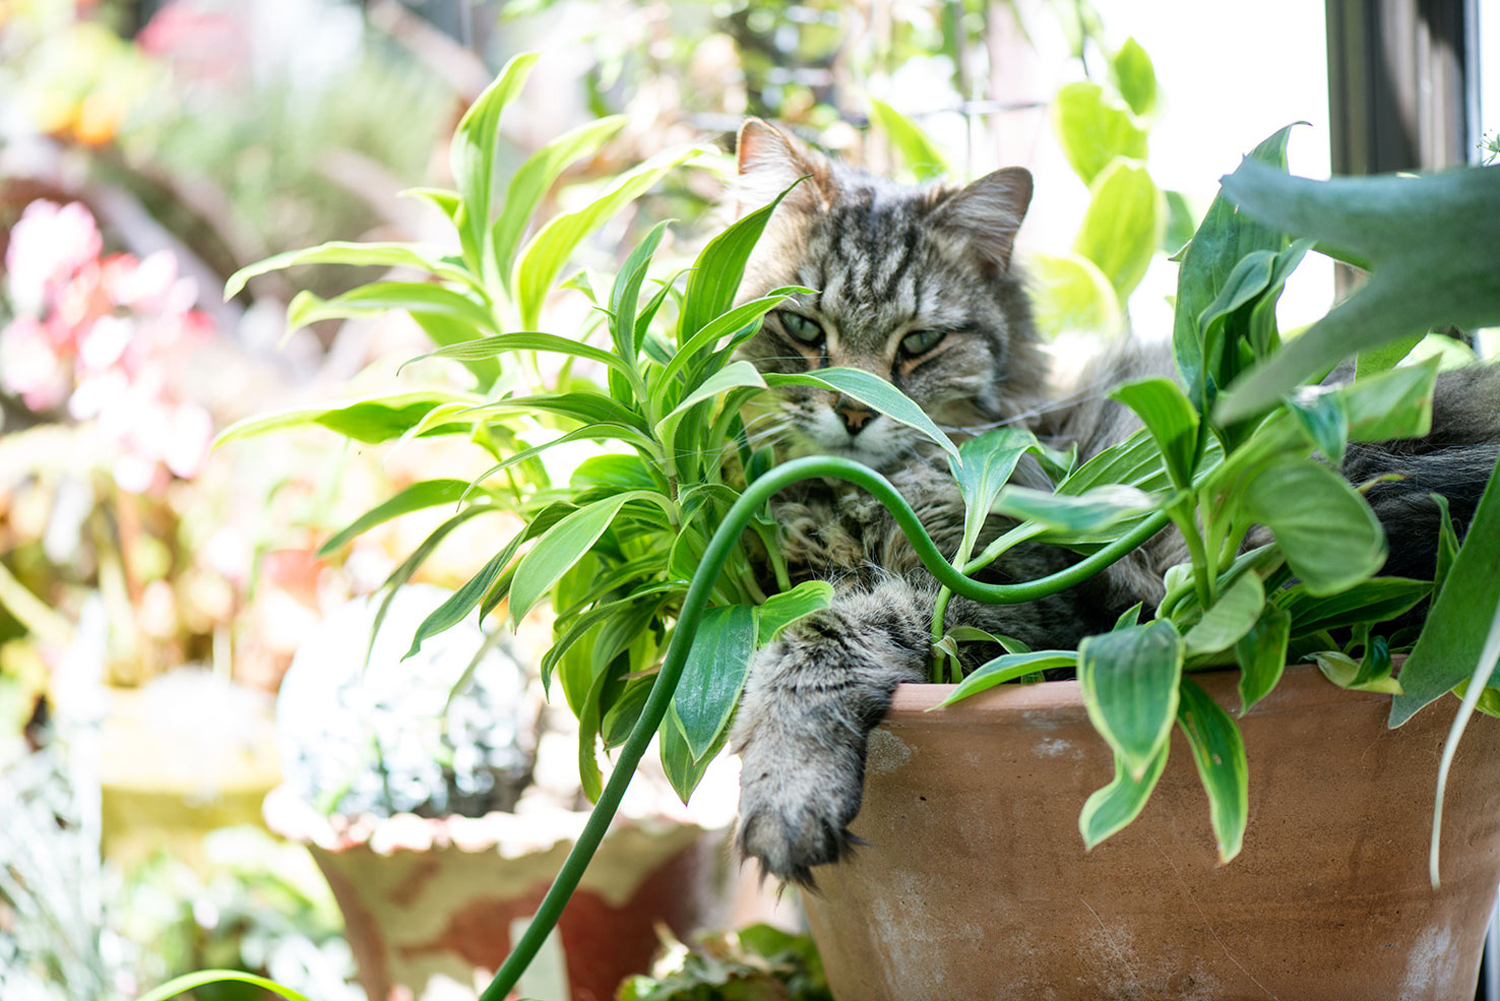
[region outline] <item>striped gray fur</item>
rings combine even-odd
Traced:
[[[773,312],[742,354],[765,372],[801,372],[828,366],[861,367],[896,384],[957,440],[1005,424],[1030,428],[1054,444],[1077,443],[1085,459],[1140,427],[1131,412],[1106,397],[1107,388],[1131,378],[1171,372],[1170,353],[1125,342],[1084,368],[1071,387],[1052,384],[1011,248],[1031,195],[1031,176],[1017,167],[999,171],[962,188],[904,186],[828,161],[761,122],[750,121],[738,138],[742,208],[761,206],[802,177],[773,216],[739,290],[742,301],[791,283],[819,290]],[[739,847],[771,876],[811,886],[813,867],[840,859],[853,843],[846,827],[859,810],[867,736],[883,716],[899,682],[924,680],[936,586],[883,506],[855,487],[830,481],[795,485],[772,502],[793,580],[829,579],[837,586],[830,608],[794,626],[754,656],[731,739],[742,760]],[[1427,490],[1448,493],[1460,523],[1469,518],[1500,443],[1500,369],[1444,376],[1432,434],[1420,442],[1350,449],[1345,472],[1355,483],[1397,470],[1409,478],[1372,488],[1369,499],[1385,522],[1416,525],[1416,531],[1393,533],[1392,572],[1430,567],[1437,515]],[[939,450],[917,432],[825,390],[785,389],[747,423],[755,445],[774,445],[781,457],[819,453],[854,458],[886,474],[945,553],[957,550],[964,508]],[[954,599],[946,622],[1013,636],[1034,648],[1070,647],[1091,633],[1107,630],[1122,611],[1139,601],[1151,608],[1160,599],[1162,572],[1185,557],[1180,537],[1166,531],[1111,570],[1068,592],[1023,605],[995,606]],[[983,572],[990,581],[1028,580],[1063,568],[1077,557],[1046,546],[1024,544]],[[970,668],[996,651],[966,644],[963,659]],[[980,546],[1009,526],[992,517]],[[1037,483],[1041,471],[1024,465],[1017,476]]]

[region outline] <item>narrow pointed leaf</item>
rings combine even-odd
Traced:
[[[441,253],[435,249],[407,243],[372,243],[332,241],[312,247],[280,253],[237,270],[226,283],[223,296],[226,300],[238,294],[250,279],[274,271],[298,266],[316,264],[331,264],[366,267],[408,267],[456,281],[473,284],[473,277],[463,270],[441,261]]]
[[[917,404],[886,380],[866,371],[850,368],[827,368],[804,374],[767,374],[766,381],[769,386],[796,385],[820,387],[849,397],[900,423],[917,429],[955,458],[959,450]]]
[[[756,625],[754,609],[746,604],[706,609],[695,634],[672,701],[672,712],[681,728],[694,761],[700,760],[707,754],[726,727],[738,701],[755,644]]]
[[[499,577],[514,554],[514,549],[508,546],[492,557],[472,578],[456,591],[423,620],[413,637],[411,645],[403,659],[408,659],[416,654],[425,640],[446,630],[457,624],[471,611],[476,608]]]
[[[747,261],[773,213],[788,192],[784,191],[768,204],[745,215],[711,240],[699,255],[689,276],[684,293],[677,334],[678,345],[685,344],[706,325],[727,311],[732,305],[742,280]]]
[[[1015,654],[1007,653],[991,660],[977,668],[963,679],[949,696],[935,708],[950,705],[978,693],[1032,674],[1051,669],[1073,667],[1077,663],[1078,655],[1072,651],[1044,650]]]
[[[1161,450],[1174,484],[1180,488],[1185,488],[1192,483],[1196,462],[1198,418],[1190,402],[1176,383],[1168,379],[1157,377],[1125,384],[1116,389],[1109,395],[1132,409],[1141,419]]]
[[[414,483],[362,515],[332,537],[319,548],[317,556],[325,557],[335,552],[354,538],[376,526],[406,513],[447,503],[457,503],[469,488],[462,480],[440,479]]]
[[[934,143],[917,124],[885,102],[871,97],[871,125],[879,129],[898,152],[905,165],[919,183],[947,175],[950,171],[945,159]]]
[[[605,498],[574,511],[545,532],[521,561],[510,589],[510,613],[513,622],[518,623],[562,575],[598,541],[625,503],[640,496],[642,492],[631,491]]]
[[[494,157],[497,144],[499,119],[504,108],[520,91],[540,54],[536,52],[523,52],[512,58],[463,115],[450,144],[450,169],[461,197],[458,209],[453,218],[459,232],[465,259],[487,285],[493,285],[499,278],[488,236],[493,205]]]

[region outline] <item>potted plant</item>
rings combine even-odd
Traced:
[[[520,249],[526,216],[566,160],[601,136],[593,130],[564,137],[516,173],[503,204],[491,191],[494,124],[529,63],[514,60],[461,123],[453,148],[458,192],[427,192],[460,232],[462,256],[440,257],[403,245],[330,245],[272,259],[254,270],[317,262],[418,266],[435,281],[374,283],[327,302],[298,297],[293,322],[380,308],[405,308],[443,345],[431,353],[480,369],[477,393],[428,390],[254,419],[224,437],[314,422],[367,442],[463,432],[494,454],[503,490],[484,483],[414,487],[360,519],[366,525],[424,505],[460,500],[459,518],[495,509],[519,511],[526,523],[479,574],[419,626],[411,650],[476,609],[517,621],[549,594],[558,618],[542,677],[559,685],[580,721],[580,772],[598,805],[535,919],[483,997],[504,998],[542,943],[608,827],[636,765],[655,736],[666,772],[685,798],[723,744],[753,650],[830,599],[826,582],[789,584],[767,500],[800,478],[840,478],[863,488],[889,509],[925,566],[950,592],[985,601],[1024,602],[1070,587],[1125,555],[1172,522],[1184,536],[1192,558],[1167,575],[1164,597],[1148,622],[1135,613],[1072,652],[1008,649],[952,688],[900,694],[891,727],[874,738],[868,812],[882,799],[911,815],[908,791],[934,781],[919,767],[941,756],[910,743],[905,709],[961,703],[919,718],[971,732],[1000,705],[1100,734],[1110,756],[1089,758],[1090,740],[1021,738],[1071,773],[1077,749],[1088,777],[1049,780],[1066,791],[1041,798],[1078,819],[1085,841],[1003,814],[1024,845],[1058,846],[1049,868],[1126,829],[1158,788],[1158,813],[1184,799],[1184,747],[1207,794],[1218,862],[1230,862],[1246,844],[1251,756],[1225,703],[1238,687],[1247,731],[1304,688],[1368,721],[1374,692],[1397,692],[1397,720],[1468,681],[1441,766],[1445,778],[1458,732],[1485,698],[1494,655],[1480,656],[1500,594],[1490,572],[1500,546],[1500,488],[1479,503],[1464,546],[1445,521],[1437,581],[1376,579],[1386,548],[1365,498],[1313,454],[1337,461],[1349,445],[1422,435],[1429,419],[1436,366],[1392,367],[1402,353],[1376,350],[1429,324],[1493,322],[1500,314],[1499,268],[1475,231],[1495,216],[1497,170],[1315,184],[1285,175],[1285,130],[1265,141],[1230,179],[1183,255],[1173,346],[1182,382],[1152,378],[1116,390],[1146,429],[1082,465],[1015,430],[954,443],[885,380],[851,369],[764,376],[733,353],[794,286],[735,305],[744,264],[778,200],[738,220],[703,248],[680,293],[671,279],[646,294],[647,267],[665,235],[658,225],[632,253],[606,295],[584,276],[569,283],[596,304],[604,346],[530,331],[569,251],[591,227],[655,180],[667,160],[652,161],[581,210],[551,219]],[[890,482],[854,461],[814,456],[780,464],[747,444],[741,408],[760,393],[791,384],[829,388],[925,433],[948,454],[971,519],[964,552],[940,553]],[[879,981],[877,967],[900,968],[943,997],[993,993],[993,980],[938,979],[917,962],[960,951],[941,923],[905,912],[929,885],[902,875],[884,898],[857,899],[858,921],[837,910],[836,883],[851,894],[855,870],[833,867],[813,922],[830,943],[875,925],[909,933],[828,963],[834,991],[846,997],[918,996],[909,982]],[[1075,986],[1058,970],[1033,975],[1030,988],[1067,996],[1245,997],[1210,969],[1143,959],[1148,932],[1098,920],[1096,965],[1124,968],[1133,981]],[[1374,270],[1364,290],[1283,348],[1273,317],[1284,279],[1314,244]],[[1445,997],[1477,964],[1478,932],[1424,925],[1404,953],[1416,997]],[[996,586],[970,577],[1020,539],[1042,539],[1086,554],[1066,570],[1036,581]],[[1201,862],[1178,838],[1160,852],[1209,938],[1232,965],[1243,963],[1237,944],[1223,940],[1183,867]],[[585,459],[565,484],[534,464],[549,446],[603,438],[630,448]],[[1436,594],[1428,622],[1396,680],[1391,652],[1410,640],[1371,631]],[[950,841],[918,852],[1005,873],[1026,854]],[[1088,878],[1113,881],[1135,867],[1160,891],[1161,873],[1121,846],[1158,843],[1144,827],[1136,842],[1116,839],[1090,858],[1121,860]],[[1490,900],[1499,875],[1491,842],[1442,892]],[[950,673],[957,643],[1003,639],[944,630],[937,618],[933,673]],[[1006,484],[1026,452],[1046,458],[1051,492]],[[1006,688],[965,704],[966,697],[1060,666],[1075,667],[1077,682]],[[1344,387],[1305,386],[1350,353],[1360,352],[1361,378]],[[976,555],[976,527],[995,512],[1015,519],[1017,527]],[[1483,762],[1459,758],[1457,789],[1482,790]],[[1283,886],[1276,869],[1240,862],[1209,874],[1238,872]],[[1007,942],[976,946],[990,969],[1007,961]],[[607,784],[596,761],[597,744],[619,749]],[[1317,653],[1322,673],[1285,672],[1284,664]],[[1226,906],[1266,910],[1235,883]],[[1426,956],[1450,957],[1454,974],[1432,978]],[[1045,879],[1030,886],[1021,908],[1053,896]],[[1303,760],[1309,752],[1276,745],[1267,760]],[[565,356],[555,375],[526,352]],[[1392,766],[1430,788],[1432,769]],[[504,375],[489,367],[500,354],[523,355]],[[769,595],[751,568],[759,560],[778,587]],[[1269,530],[1262,546],[1242,545],[1255,525]],[[1083,800],[1113,762],[1114,780]],[[1269,996],[1266,971],[1244,975]],[[1196,675],[1233,664],[1241,676]],[[1411,731],[1429,764],[1436,749]],[[1183,812],[1161,820],[1180,834]]]

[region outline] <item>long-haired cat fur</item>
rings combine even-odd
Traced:
[[[1012,250],[1032,194],[1032,176],[1022,168],[1005,168],[962,187],[901,185],[828,160],[754,119],[739,132],[738,153],[741,207],[757,208],[801,179],[774,213],[739,290],[742,301],[791,283],[813,289],[773,311],[742,353],[765,372],[800,372],[830,366],[858,367],[892,381],[957,440],[999,426],[1027,427],[1058,445],[1077,443],[1084,459],[1139,427],[1128,410],[1106,399],[1108,387],[1146,374],[1171,372],[1167,353],[1127,347],[1093,363],[1072,387],[1053,385]],[[786,490],[773,502],[792,578],[828,578],[837,588],[829,608],[800,622],[754,656],[731,737],[742,764],[738,845],[773,878],[811,884],[813,866],[837,861],[854,843],[848,829],[860,806],[867,736],[884,715],[898,683],[924,680],[936,587],[883,507],[852,485],[820,480]],[[1387,572],[1430,573],[1437,514],[1428,492],[1446,493],[1461,524],[1471,515],[1500,444],[1500,369],[1456,373],[1463,392],[1440,393],[1431,436],[1421,441],[1350,449],[1345,471],[1356,483],[1393,471],[1407,478],[1372,489],[1370,500],[1386,525],[1400,524]],[[783,389],[775,409],[750,424],[757,444],[773,443],[781,456],[824,454],[853,458],[884,473],[910,503],[941,551],[955,551],[963,527],[963,505],[938,450],[915,431],[829,391]],[[992,606],[955,598],[947,609],[948,626],[969,625],[1015,637],[1035,648],[1074,646],[1087,635],[1107,630],[1123,610],[1142,600],[1149,609],[1161,598],[1161,572],[1184,558],[1180,538],[1168,530],[1112,569],[1069,591],[1022,605]],[[995,581],[1029,580],[1064,567],[1077,557],[1045,545],[1023,545],[984,571]],[[971,667],[995,651],[978,648],[963,651]],[[1008,526],[993,517],[980,546]],[[1036,480],[1041,471],[1023,466],[1017,476]]]

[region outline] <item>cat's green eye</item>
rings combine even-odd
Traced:
[[[818,322],[802,315],[783,310],[776,313],[783,327],[791,337],[804,344],[812,346],[822,343],[825,337],[825,332]]]
[[[946,336],[946,332],[941,330],[925,329],[911,332],[902,338],[900,342],[901,351],[908,357],[917,357],[930,351],[943,341]]]

